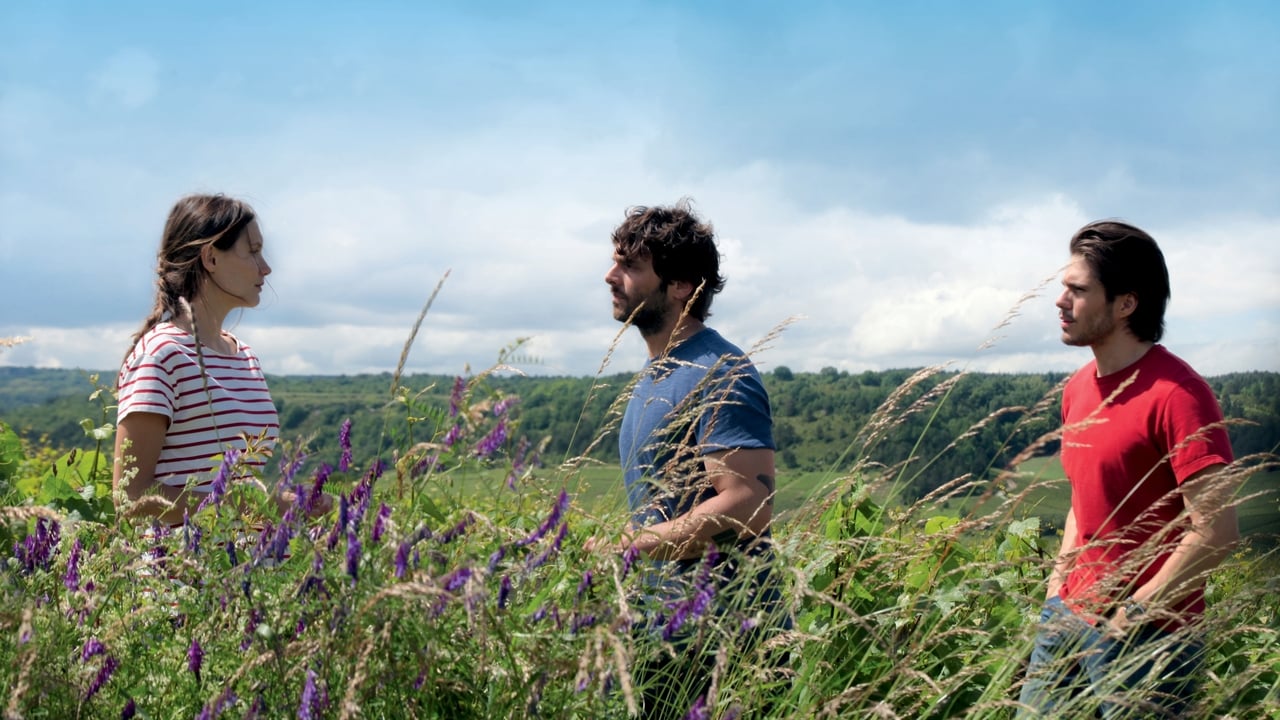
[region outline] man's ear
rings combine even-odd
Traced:
[[[668,296],[679,302],[682,305],[686,304],[689,300],[694,290],[694,285],[688,281],[671,281],[667,283],[668,289]]]
[[[1138,308],[1138,296],[1134,293],[1127,293],[1116,298],[1116,303],[1120,317],[1128,317]]]

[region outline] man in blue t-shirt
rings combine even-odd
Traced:
[[[710,614],[738,613],[747,627],[781,627],[787,624],[779,593],[769,569],[769,530],[775,486],[774,444],[769,400],[758,372],[743,351],[704,325],[713,296],[724,287],[713,230],[683,201],[672,207],[634,207],[613,234],[613,264],[604,277],[612,291],[614,319],[636,326],[645,341],[649,358],[634,387],[620,429],[619,448],[631,518],[619,544],[592,541],[590,548],[616,551],[634,548],[644,559],[650,598],[666,605],[666,614],[655,621],[669,631],[680,612],[680,601],[710,581]],[[707,690],[706,651],[679,645],[690,656],[679,670],[661,661],[641,673],[646,717],[683,716],[688,702]],[[671,682],[691,676],[695,684],[674,692]],[[751,562],[750,577],[736,578],[743,562]]]

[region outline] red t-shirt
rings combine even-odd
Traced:
[[[1099,378],[1094,360],[1072,376],[1063,393],[1062,463],[1071,486],[1078,553],[1062,588],[1061,597],[1076,610],[1100,611],[1128,596],[1158,572],[1189,525],[1177,519],[1185,507],[1177,486],[1195,473],[1213,465],[1231,463],[1233,456],[1219,405],[1210,387],[1192,368],[1160,345],[1154,345],[1139,361],[1120,371]],[[1172,609],[1188,620],[1204,610],[1203,588],[1199,588]],[[1161,532],[1162,536],[1140,552],[1134,552]]]

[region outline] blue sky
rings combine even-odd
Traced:
[[[1123,217],[1151,231],[1165,250],[1174,284],[1166,344],[1206,374],[1280,367],[1280,10],[1272,3],[915,2],[783,3],[62,3],[15,1],[0,5],[0,335],[29,339],[0,352],[0,364],[113,369],[152,302],[154,255],[166,211],[182,193],[216,190],[248,199],[258,211],[275,271],[261,307],[245,312],[232,330],[257,349],[269,373],[349,373],[391,371],[420,307],[445,271],[451,273],[409,356],[409,370],[455,373],[488,366],[508,343],[527,337],[520,369],[534,374],[594,374],[617,335],[605,284],[610,232],[629,205],[669,203],[688,195],[718,230],[729,283],[713,305],[712,325],[746,347],[795,318],[758,358],[765,367],[877,369],[949,362],[979,370],[1068,370],[1085,362],[1088,351],[1060,346],[1053,303],[1070,233],[1093,218]],[[606,369],[633,370],[644,360],[634,332],[622,338]]]

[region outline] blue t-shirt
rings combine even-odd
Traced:
[[[715,494],[703,471],[700,456],[724,450],[750,448],[775,449],[769,400],[758,372],[742,350],[709,328],[704,328],[662,357],[647,364],[633,392],[621,424],[619,447],[629,505],[635,525],[643,527],[677,517]]]

